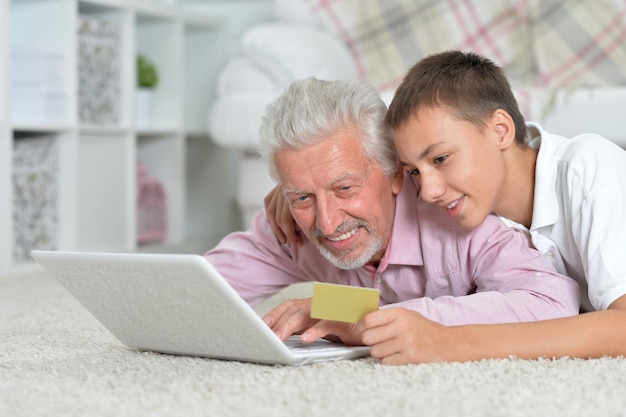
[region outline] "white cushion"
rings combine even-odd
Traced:
[[[244,57],[238,57],[227,64],[222,70],[218,79],[217,88],[217,92],[218,96],[223,96],[229,94],[240,92],[264,92],[268,91],[272,92],[280,89],[285,80],[286,74],[275,71],[266,71],[250,60]],[[274,77],[278,75],[278,78]]]
[[[315,76],[320,79],[337,79],[356,78],[358,74],[352,57],[346,46],[334,35],[315,28],[299,26],[287,23],[270,23],[255,26],[245,33],[242,40],[242,53],[259,66],[264,68],[271,77],[278,80],[284,80],[284,89],[294,80]]]
[[[317,26],[317,21],[309,6],[305,0],[273,0],[273,10],[274,18],[278,21],[301,24],[314,27]]]
[[[281,93],[283,85],[286,81],[286,75],[277,70],[268,72],[246,57],[239,57],[230,62],[222,71],[218,80],[217,97],[209,112],[208,123],[209,131],[215,142],[222,146],[251,150],[256,150],[258,137],[258,129],[267,104]]]
[[[299,27],[293,24],[281,23],[271,23],[254,26],[245,33],[242,40],[241,56],[230,62],[222,71],[219,78],[217,98],[209,113],[208,127],[213,138],[218,145],[250,150],[256,150],[258,141],[258,130],[267,105],[295,80],[312,76],[322,79],[336,79],[355,78],[357,74],[356,68],[346,47],[335,36],[315,28]]]
[[[278,96],[280,92],[273,93],[267,92],[237,92],[217,98],[210,110],[208,123],[209,131],[213,139],[218,145],[248,150],[256,150],[258,142],[258,130],[267,104]]]

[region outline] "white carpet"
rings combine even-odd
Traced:
[[[46,275],[0,276],[0,416],[264,416],[539,416],[626,416],[626,359],[524,361],[515,359],[491,360],[469,363],[428,364],[396,367],[382,366],[371,358],[307,366],[298,368],[247,364],[133,351],[120,344],[59,285]]]

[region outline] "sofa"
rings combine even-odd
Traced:
[[[424,56],[449,49],[472,50],[489,57],[502,67],[507,75],[526,120],[539,122],[549,131],[567,136],[590,132],[601,134],[626,148],[626,0],[599,0],[595,2],[582,2],[575,0],[496,0],[489,2],[478,0],[455,1],[397,0],[273,0],[273,21],[256,24],[242,34],[239,54],[222,69],[218,83],[216,100],[209,111],[208,124],[210,135],[218,145],[236,149],[239,156],[237,202],[242,214],[242,226],[246,226],[252,217],[263,205],[263,198],[274,185],[257,153],[258,128],[266,105],[276,97],[294,80],[310,76],[322,79],[364,78],[378,89],[384,101],[389,103],[397,86],[408,68]]]

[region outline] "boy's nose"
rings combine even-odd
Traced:
[[[430,203],[434,203],[441,199],[445,192],[445,185],[441,179],[436,176],[432,174],[426,175],[422,172],[420,175],[420,195],[423,200]]]

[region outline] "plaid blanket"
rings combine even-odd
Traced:
[[[533,63],[523,55],[530,49],[530,39],[523,9],[518,10],[513,2],[506,0],[490,0],[490,8],[480,7],[485,2],[478,0],[309,0],[312,11],[322,25],[342,38],[352,52],[362,77],[366,79],[380,89],[391,88],[397,86],[408,68],[424,56],[450,49],[472,50],[489,57],[501,66],[514,73],[527,73]]]
[[[535,0],[530,2],[535,55],[539,76],[536,82],[538,86],[557,87],[581,85],[626,85],[626,0],[553,0],[547,1]]]
[[[361,76],[381,90],[396,87],[409,67],[424,56],[450,49],[471,50],[490,58],[503,68],[512,81],[543,86],[624,84],[626,76],[626,0],[598,0],[591,2],[583,0],[313,0],[307,0],[319,23],[342,39],[352,52]]]

